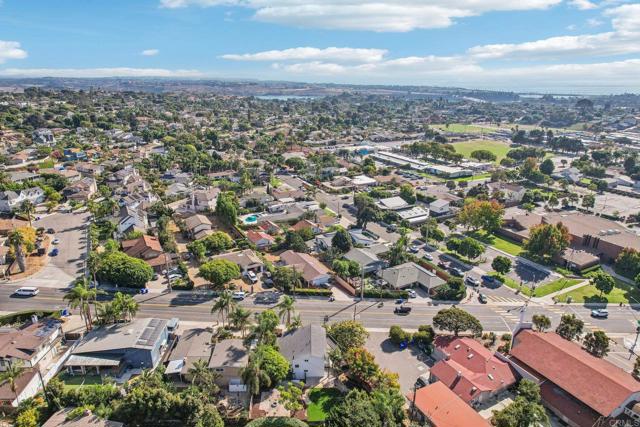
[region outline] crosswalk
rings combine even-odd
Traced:
[[[507,303],[521,304],[525,302],[522,298],[506,297],[501,296],[487,295],[487,300],[492,302]]]

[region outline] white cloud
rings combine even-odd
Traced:
[[[221,58],[229,60],[240,61],[287,61],[291,60],[304,61],[325,61],[348,62],[380,62],[387,53],[387,50],[379,49],[344,48],[332,47],[322,49],[310,47],[299,47],[281,50],[273,50],[247,54],[232,54],[222,55]]]
[[[155,56],[159,54],[159,50],[157,49],[146,49],[141,52],[141,55],[146,56]]]
[[[204,75],[196,70],[175,70],[148,68],[135,68],[119,67],[117,68],[88,68],[84,69],[66,68],[67,69],[50,68],[24,69],[16,68],[0,69],[0,76],[19,77],[66,77],[89,78],[118,77],[179,77],[183,78],[192,77],[200,77]]]
[[[600,26],[604,24],[604,22],[596,18],[591,18],[587,20],[587,25],[592,28]]]
[[[571,0],[570,3],[573,6],[581,10],[587,10],[594,9],[598,7],[598,5],[588,0]]]
[[[4,41],[0,40],[0,63],[4,63],[8,60],[15,59],[22,59],[27,57],[27,52],[22,49],[19,42],[11,41]]]
[[[220,6],[237,6],[255,10],[254,18],[261,21],[301,27],[347,30],[359,30],[385,32],[405,32],[417,29],[449,27],[456,19],[480,15],[487,12],[500,11],[543,9],[559,4],[562,0],[382,0],[375,1],[366,0],[159,0],[162,8],[177,8],[191,6],[209,7]]]

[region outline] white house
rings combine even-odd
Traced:
[[[437,199],[429,204],[429,208],[430,212],[434,215],[444,215],[450,212],[450,202],[447,200],[441,199]]]
[[[117,231],[119,235],[123,235],[133,230],[145,232],[148,227],[148,221],[146,213],[142,208],[135,208],[128,206],[124,206],[121,210],[120,215],[120,219],[117,226]]]
[[[493,182],[488,184],[487,184],[493,197],[497,193],[501,193],[503,199],[506,205],[510,205],[517,204],[521,202],[526,192],[526,188],[520,185],[508,183],[500,182]]]
[[[326,339],[326,331],[320,324],[310,324],[286,334],[277,340],[280,352],[290,363],[293,376],[295,379],[302,380],[306,382],[310,379],[319,379],[324,377],[326,361],[325,353],[327,344]]]
[[[10,212],[16,209],[18,209],[23,202],[28,200],[35,205],[42,203],[45,199],[44,191],[38,187],[34,187],[25,189],[17,193],[11,190],[0,192],[0,212]]]

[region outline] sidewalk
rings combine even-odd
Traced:
[[[589,279],[586,279],[581,282],[574,285],[563,288],[561,290],[553,292],[545,296],[541,297],[533,297],[532,300],[540,303],[553,304],[555,303],[554,298],[559,295],[569,292],[587,285],[589,283]]]

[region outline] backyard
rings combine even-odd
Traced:
[[[334,388],[315,388],[310,391],[309,396],[310,403],[307,408],[307,418],[309,422],[323,422],[325,419],[329,410],[339,402],[343,397],[341,392]]]
[[[95,375],[69,375],[65,373],[58,375],[58,378],[64,383],[65,389],[73,389],[88,385],[102,384],[102,380],[101,376]]]
[[[495,163],[499,163],[506,155],[510,148],[509,144],[503,142],[492,140],[476,140],[452,143],[456,152],[461,154],[466,158],[470,159],[472,151],[481,150],[486,150],[492,152],[497,158]]]
[[[623,282],[618,279],[614,278],[615,282],[615,286],[611,293],[601,295],[600,291],[596,289],[594,285],[588,284],[579,288],[556,297],[559,302],[566,302],[568,297],[571,297],[572,302],[581,303],[640,303],[640,292],[637,286]]]

